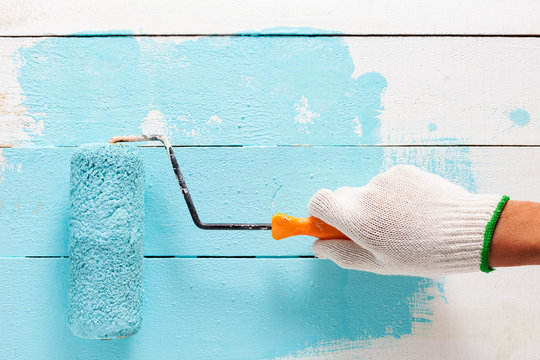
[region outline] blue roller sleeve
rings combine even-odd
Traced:
[[[143,269],[144,191],[144,178],[141,153],[133,146],[106,144],[88,144],[80,147],[71,160],[71,188],[70,237],[69,247],[70,267],[68,298],[68,320],[72,332],[79,337],[93,339],[107,339],[130,336],[140,329],[142,318],[143,290],[142,281]]]

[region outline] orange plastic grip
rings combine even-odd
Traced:
[[[314,217],[295,217],[279,213],[275,213],[272,218],[272,237],[276,240],[278,240],[292,236],[303,235],[313,236],[322,239],[349,239],[348,237],[335,228],[319,219]]]

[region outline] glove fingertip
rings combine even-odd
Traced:
[[[331,190],[327,189],[319,189],[311,198],[308,207],[308,213],[312,216],[320,219],[325,221],[329,213],[335,209],[336,205],[335,195]]]

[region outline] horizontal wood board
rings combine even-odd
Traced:
[[[536,165],[540,156],[540,148],[533,147],[246,147],[174,148],[201,219],[208,222],[269,222],[273,213],[282,212],[298,216],[307,216],[307,205],[311,196],[320,188],[334,189],[340,186],[363,186],[374,176],[397,163],[410,163],[439,174],[475,192],[505,193],[526,200],[540,200],[535,179],[539,176]],[[13,148],[1,150],[10,167],[3,172],[3,182],[0,188],[0,231],[7,240],[0,242],[0,256],[67,256],[69,204],[69,174],[70,158],[76,148]],[[269,231],[218,231],[197,229],[191,219],[164,148],[160,147],[140,147],[144,160],[146,183],[146,219],[145,254],[155,256],[288,256],[311,255],[311,239],[303,236],[274,242]]]
[[[88,33],[97,32],[111,34],[139,33],[148,34],[198,34],[241,33],[259,34],[263,33],[301,33],[308,34],[324,32],[359,34],[537,34],[540,30],[537,20],[540,14],[540,8],[537,2],[530,0],[508,1],[441,1],[415,0],[404,2],[397,0],[389,0],[380,2],[339,0],[331,2],[319,0],[311,1],[286,1],[256,2],[245,0],[231,1],[225,6],[218,2],[206,0],[194,2],[162,0],[149,2],[141,0],[130,1],[129,6],[121,1],[108,1],[100,0],[82,4],[58,0],[34,0],[22,3],[15,0],[2,1],[3,10],[0,14],[0,35],[34,35]]]
[[[539,144],[536,134],[540,132],[540,100],[537,94],[540,87],[540,38],[359,38],[294,36],[284,37],[174,37],[146,38],[142,37],[5,39],[0,43],[0,63],[6,70],[0,73],[3,88],[0,92],[0,117],[7,131],[0,134],[0,144],[6,146],[72,146],[90,142],[102,142],[115,135],[158,132],[166,134],[175,145],[341,145],[408,144],[459,145]]]

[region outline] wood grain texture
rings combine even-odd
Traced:
[[[504,193],[525,200],[540,200],[535,180],[539,177],[536,164],[540,158],[540,149],[535,147],[516,148],[500,147],[244,147],[222,148],[176,148],[178,158],[201,218],[209,222],[269,222],[273,212],[284,212],[299,216],[307,216],[307,205],[312,193],[321,188],[335,189],[340,186],[363,186],[373,176],[398,163],[412,163],[439,174],[473,191],[481,192]],[[8,241],[0,241],[0,256],[65,256],[68,236],[69,182],[69,160],[75,148],[51,148],[47,149],[13,148],[3,150],[3,155],[13,167],[3,172],[4,181],[0,189],[0,232]],[[206,231],[197,229],[192,222],[174,176],[167,156],[163,148],[142,147],[146,178],[146,222],[145,255],[200,256],[288,256],[311,255],[311,239],[304,237],[273,241],[268,231]]]
[[[14,0],[2,1],[2,10],[0,20],[0,35],[13,35],[71,34],[90,30],[109,33],[179,34],[211,34],[244,32],[248,31],[257,33],[266,28],[290,26],[309,28],[295,31],[311,33],[321,28],[349,34],[371,34],[375,33],[394,34],[442,34],[446,33],[461,34],[538,34],[540,30],[537,20],[540,14],[538,3],[531,0],[507,1],[438,1],[416,0],[404,2],[397,0],[389,0],[381,2],[340,0],[331,2],[325,1],[287,1],[255,2],[244,0],[234,0],[225,5],[208,0],[194,2],[163,0],[149,2],[141,0],[131,1],[128,6],[122,1],[108,1],[100,0],[82,4],[59,0],[48,1],[35,0],[22,4]]]
[[[86,38],[4,39],[0,48],[0,59],[11,72],[2,72],[4,106],[0,115],[14,131],[12,136],[3,136],[3,143],[18,145],[23,140],[42,146],[61,146],[103,141],[111,136],[152,130],[167,133],[174,144],[235,144],[264,145],[289,144],[538,144],[536,133],[540,132],[540,100],[536,94],[540,84],[540,71],[536,63],[540,55],[540,39],[498,38],[304,38],[182,38],[128,38]]]

